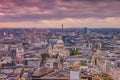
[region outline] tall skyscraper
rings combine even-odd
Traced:
[[[62,35],[63,33],[63,29],[64,25],[62,23]]]
[[[83,27],[83,33],[86,34],[90,34],[91,33],[90,28],[89,30],[86,26],[84,29]]]
[[[61,34],[63,37],[64,32],[63,28],[64,30],[64,25],[62,23],[61,28],[62,26]]]
[[[88,31],[87,27],[86,26],[83,30],[83,32],[85,35]]]

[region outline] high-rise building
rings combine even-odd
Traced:
[[[64,25],[62,23],[62,31],[63,33],[63,29]]]
[[[83,32],[85,35],[88,31],[87,27],[86,26],[83,30]]]
[[[86,34],[90,34],[92,32],[86,27],[84,28],[83,29],[83,33]]]

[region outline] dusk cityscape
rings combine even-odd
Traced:
[[[120,80],[120,0],[0,0],[0,80]]]

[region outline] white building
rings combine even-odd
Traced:
[[[80,80],[80,72],[78,71],[70,71],[70,80]]]
[[[57,44],[51,45],[53,44],[49,44],[48,50],[48,54],[49,53],[52,55],[57,55],[58,54],[60,56],[69,56],[70,52],[67,50],[66,49],[64,45],[64,43],[62,39],[58,39],[56,43]]]

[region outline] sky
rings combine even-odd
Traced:
[[[120,0],[0,0],[0,28],[61,28],[61,24],[64,24],[64,27],[67,28],[75,28],[80,27],[80,28],[84,27],[95,28],[120,28]]]

